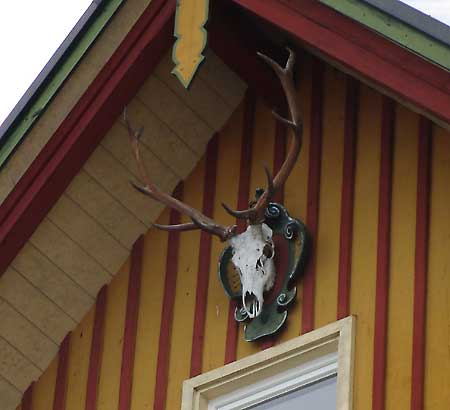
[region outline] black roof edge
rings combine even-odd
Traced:
[[[105,0],[93,0],[67,36],[35,79],[20,99],[13,109],[0,126],[0,148],[3,144],[5,135],[11,126],[19,116],[28,103],[32,100],[36,93],[74,41],[90,21],[93,16]]]
[[[360,0],[384,12],[409,25],[417,29],[439,41],[449,46],[450,46],[450,27],[444,23],[426,14],[399,0]]]

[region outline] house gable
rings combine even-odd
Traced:
[[[248,345],[238,340],[232,310],[215,278],[214,262],[222,246],[198,233],[169,237],[155,231],[147,234],[143,247],[140,302],[134,308],[129,308],[129,286],[138,286],[130,277],[128,262],[97,300],[97,307],[106,302],[102,363],[96,365],[101,382],[94,396],[100,406],[113,407],[121,400],[135,400],[144,405],[154,402],[176,404],[181,380],[334,320],[345,313],[356,313],[366,331],[357,344],[365,346],[357,352],[357,403],[362,407],[372,392],[371,382],[381,381],[383,387],[373,391],[379,404],[384,400],[384,391],[397,391],[399,400],[408,403],[409,392],[397,378],[386,379],[382,370],[374,371],[374,366],[389,362],[389,355],[399,354],[389,346],[374,353],[374,346],[383,346],[383,330],[388,326],[386,282],[378,278],[377,263],[386,267],[386,260],[376,255],[381,246],[378,233],[392,205],[394,225],[406,231],[405,252],[410,256],[402,261],[399,253],[389,247],[400,271],[409,273],[409,286],[403,293],[408,309],[405,336],[388,327],[389,339],[409,344],[409,335],[417,330],[412,319],[413,279],[412,257],[417,252],[411,238],[419,200],[415,198],[417,180],[409,178],[411,169],[419,169],[416,150],[418,138],[422,144],[432,135],[442,152],[433,151],[439,197],[446,171],[446,131],[299,48],[299,91],[304,109],[305,150],[284,192],[285,203],[303,216],[317,241],[317,256],[304,281],[302,298],[284,334],[266,345]],[[156,207],[152,216],[146,213],[147,201],[129,188],[127,179],[121,182],[120,207],[128,207],[134,200],[142,204],[124,245],[125,231],[110,231],[121,226],[91,204],[103,203],[104,209],[114,208],[115,166],[104,166],[109,154],[118,164],[126,162],[128,176],[136,175],[128,159],[122,156],[124,127],[118,118],[124,105],[137,92],[129,104],[135,122],[149,121],[147,129],[180,127],[167,133],[167,138],[180,137],[175,148],[188,145],[194,156],[190,167],[179,160],[161,170],[161,179],[175,175],[186,180],[184,198],[196,207],[212,206],[217,217],[224,218],[219,201],[244,204],[264,177],[260,163],[269,158],[275,169],[281,163],[286,142],[282,127],[277,126],[269,110],[274,105],[282,106],[280,90],[272,75],[262,67],[253,54],[265,41],[243,25],[230,22],[211,27],[211,45],[221,58],[251,84],[244,103],[226,123],[221,107],[227,107],[229,115],[244,93],[245,85],[213,55],[207,56],[207,64],[191,94],[169,81],[167,48],[171,44],[171,18],[174,13],[169,2],[152,2],[144,23],[135,25],[142,30],[122,51],[131,60],[126,64],[116,55],[116,71],[102,71],[105,83],[89,94],[88,106],[77,112],[78,104],[53,136],[57,136],[52,154],[35,162],[2,207],[3,269],[17,269],[9,263],[29,238],[49,239],[42,227],[71,231],[83,253],[79,259],[95,262],[91,271],[106,272],[105,279],[98,280],[89,296],[92,303],[99,286],[107,281],[131,248],[135,239],[161,211]],[[92,362],[87,360],[98,337],[93,338],[97,311],[89,313],[60,349],[59,359],[28,393],[48,406],[66,401],[66,407],[79,405],[87,393]],[[295,41],[309,44],[307,49],[412,105],[418,95],[402,94],[404,83],[393,81],[384,71],[375,74],[355,61],[314,48],[313,39],[290,32]],[[430,321],[439,321],[435,313],[446,301],[438,291],[448,286],[436,269],[430,273],[432,294]],[[150,114],[169,115],[171,110],[155,112],[169,94],[180,104],[175,107],[170,101],[164,106],[174,108],[175,113],[189,112],[182,123],[176,114],[155,123],[148,120]],[[431,84],[420,83],[427,97],[447,101],[445,91],[433,95],[439,83],[447,78],[439,71],[432,71]],[[411,350],[404,349],[399,372],[409,378],[410,367],[420,367],[421,352],[414,356],[414,363],[410,360]],[[130,348],[122,344],[129,321],[138,321],[135,335],[136,351],[131,359]],[[422,102],[417,110],[445,122],[445,107]],[[408,65],[408,78],[422,81],[430,65]],[[415,63],[415,57],[397,49],[386,48],[389,61],[384,63],[394,67],[399,55]],[[439,352],[438,338],[445,337],[445,325],[427,331],[426,336]],[[384,169],[383,183],[394,190],[381,201],[377,189],[380,169]],[[395,157],[380,157],[382,128],[388,150],[394,149]],[[444,235],[445,227],[432,220],[434,243]],[[346,276],[335,265],[343,252],[348,258]],[[218,156],[216,184],[209,182],[214,155]],[[429,350],[425,351],[432,370],[441,357]],[[409,148],[404,154],[397,154],[391,136]],[[328,205],[346,203],[345,223],[342,222],[339,209]],[[388,314],[399,319],[402,307],[395,303]],[[309,20],[320,17],[317,9],[305,7]],[[396,290],[404,289],[404,279],[393,274]],[[176,184],[176,177],[160,184],[169,192]],[[436,215],[446,216],[440,200],[434,203]],[[355,227],[341,237],[340,227],[353,222]],[[106,235],[93,234],[92,227],[107,226]],[[437,265],[444,256],[439,249],[430,258]],[[86,226],[74,217],[78,213],[89,215]],[[148,151],[149,164],[159,160],[150,146]],[[425,386],[423,376],[419,376],[414,387],[420,390]],[[166,212],[158,220],[166,222],[177,217]],[[38,391],[45,388],[55,392],[44,399]],[[133,380],[131,397],[129,381],[130,367],[137,376]],[[190,143],[182,130],[196,130]],[[55,384],[56,374],[67,372],[67,377]],[[200,159],[208,142],[206,154],[188,177],[197,159]],[[375,282],[381,280],[381,293],[375,293]],[[131,315],[151,317],[150,324]],[[226,85],[216,80],[220,68]],[[211,130],[208,136],[198,131],[198,126]],[[384,315],[376,315],[375,298]],[[49,251],[62,242],[47,242]],[[419,340],[424,340],[426,332],[418,330]],[[189,340],[191,352],[188,356],[184,348]],[[158,341],[155,326],[165,338]],[[210,135],[222,131],[208,144]],[[370,57],[379,62],[375,49]],[[426,176],[420,176],[422,185],[427,184]],[[104,160],[102,169],[94,159]],[[152,356],[152,369],[145,358]],[[271,19],[255,6],[253,10]],[[154,77],[145,77],[154,67]],[[419,242],[421,252],[428,243]],[[343,166],[349,171],[340,178]],[[149,377],[154,383],[148,393]],[[186,329],[183,323],[197,323]],[[206,253],[211,246],[210,264]],[[226,31],[227,24],[237,30]],[[107,291],[109,303],[102,299]],[[86,199],[85,208],[77,206]],[[384,211],[378,216],[378,204]],[[438,398],[431,393],[430,402]]]

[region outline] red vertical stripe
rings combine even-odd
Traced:
[[[196,299],[194,323],[191,358],[191,366],[190,373],[191,377],[195,376],[201,373],[202,369],[202,359],[204,340],[204,332],[206,317],[207,298],[209,277],[211,253],[211,244],[212,238],[209,233],[202,231],[201,234],[199,256],[199,265],[197,279]],[[206,161],[204,182],[203,209],[203,213],[207,216],[212,217],[214,208],[218,153],[218,137],[216,134],[208,144],[206,155]]]
[[[234,317],[234,313],[237,306],[238,306],[238,302],[232,299],[229,304],[229,309],[227,327],[227,333],[226,340],[225,353],[224,364],[230,363],[236,360],[237,348],[237,340],[239,327]]]
[[[119,393],[119,403],[118,410],[129,410],[131,405],[131,394],[132,390],[135,349],[139,308],[139,301],[141,282],[142,262],[144,237],[140,236],[134,244],[131,253],[131,262],[129,278],[127,301],[124,335]]]
[[[95,410],[97,403],[98,386],[101,363],[101,358],[104,340],[104,327],[107,293],[107,286],[103,286],[98,294],[96,304],[95,317],[94,322],[90,356],[88,373],[87,388],[85,406],[85,410]]]
[[[237,206],[237,209],[244,209],[248,207],[249,199],[251,169],[253,138],[256,99],[253,91],[247,90],[247,91],[244,101],[244,113],[241,148],[240,159],[240,171]],[[234,318],[234,313],[237,306],[237,302],[232,300],[229,305],[228,321],[226,341],[224,363],[227,364],[236,360],[238,325]],[[245,230],[245,220],[237,220],[239,232]]]
[[[285,159],[286,153],[286,139],[287,133],[286,126],[277,120],[276,127],[274,148],[273,167],[273,175],[275,176],[281,167]],[[264,350],[271,347],[275,344],[275,340],[274,336],[270,336],[265,338],[261,345],[261,349]],[[273,202],[283,203],[284,199],[284,184],[279,191],[277,191],[273,199]],[[288,255],[282,251],[277,254],[277,266],[287,266],[287,261],[282,260],[280,259]]]
[[[67,383],[68,375],[68,361],[69,357],[70,341],[71,333],[68,333],[64,339],[60,346],[57,372],[55,389],[54,396],[53,406],[53,410],[65,410],[66,398]]]
[[[164,410],[166,407],[166,403],[170,349],[170,345],[174,308],[176,284],[178,268],[179,242],[179,237],[180,233],[176,231],[171,231],[168,235],[168,245],[166,261],[166,272],[164,288],[163,306],[162,308],[160,330],[157,365],[154,402],[154,410]],[[174,210],[171,210],[170,217],[170,224],[179,224],[181,221],[180,214]],[[173,195],[178,199],[182,199],[183,191],[183,184],[179,183]]]
[[[320,182],[321,160],[322,136],[323,84],[324,72],[324,63],[314,57],[313,64],[312,89],[311,100],[311,127],[309,157],[308,182],[308,192],[306,223],[313,240],[317,239],[319,216],[319,204]],[[302,331],[303,334],[314,329],[314,301],[315,285],[316,253],[315,246],[313,246],[312,254],[305,273],[303,283]]]
[[[385,408],[385,382],[387,335],[388,297],[389,277],[390,249],[391,207],[392,177],[393,147],[395,116],[395,103],[390,99],[384,96],[383,101],[382,115],[381,146],[379,191],[378,226],[377,263],[375,314],[374,347],[373,386],[373,410],[381,410]]]
[[[340,243],[338,282],[338,295],[337,316],[338,320],[349,315],[350,296],[351,255],[352,250],[353,228],[354,191],[355,175],[356,151],[357,120],[358,116],[358,103],[359,85],[357,80],[348,77],[347,82],[345,120],[344,151],[341,202]]]
[[[273,170],[273,175],[275,176],[281,167],[285,159],[286,155],[286,150],[287,130],[286,126],[277,120],[276,125],[275,142],[274,147]],[[284,199],[284,184],[279,191],[274,195],[273,202],[283,203]]]
[[[239,185],[238,190],[237,208],[239,210],[248,208],[251,194],[250,193],[250,185],[252,161],[253,138],[255,122],[256,96],[253,91],[247,90],[244,103],[245,107],[244,116],[242,140],[241,144],[240,167]],[[237,221],[239,233],[246,230],[246,222],[242,219],[238,219]]]
[[[32,404],[33,390],[34,386],[34,382],[32,382],[25,392],[22,399],[22,403],[21,410],[32,410],[33,408]]]
[[[420,119],[419,134],[418,158],[417,200],[416,217],[415,281],[414,286],[414,304],[412,364],[411,405],[411,410],[422,410],[424,403],[424,378],[425,356],[425,335],[427,276],[428,254],[429,220],[430,192],[431,154],[432,123],[427,119],[423,117]]]

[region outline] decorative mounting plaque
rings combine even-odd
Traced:
[[[261,314],[251,320],[242,303],[241,279],[231,260],[233,256],[233,249],[230,245],[223,251],[219,261],[219,278],[228,296],[240,302],[235,311],[235,319],[239,322],[245,322],[244,337],[245,341],[254,341],[262,337],[274,334],[279,331],[285,322],[288,314],[287,309],[295,299],[296,293],[295,282],[304,270],[309,255],[310,243],[310,238],[305,226],[300,220],[290,217],[286,209],[280,204],[270,202],[266,210],[264,223],[272,229],[277,244],[276,251],[281,254],[280,244],[287,253],[287,265],[282,270],[277,269],[275,284],[262,308]]]

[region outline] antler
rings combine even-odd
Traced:
[[[236,211],[229,208],[226,204],[222,203],[227,212],[236,218],[247,219],[250,224],[254,224],[261,223],[264,219],[264,215],[268,204],[275,194],[284,184],[291,172],[300,153],[302,142],[302,123],[297,103],[296,92],[293,76],[293,69],[295,62],[295,53],[288,47],[289,56],[284,68],[267,56],[258,52],[258,56],[260,57],[274,70],[280,81],[287,99],[291,120],[287,119],[272,111],[275,118],[293,130],[293,140],[285,160],[276,176],[273,179],[266,165],[264,165],[265,172],[268,180],[268,187],[259,198],[254,206],[246,210]]]
[[[193,222],[175,225],[167,225],[153,224],[153,226],[159,229],[171,231],[184,231],[200,229],[208,232],[219,237],[223,241],[227,240],[236,233],[236,225],[228,226],[219,225],[213,220],[195,209],[162,191],[153,183],[149,177],[145,166],[142,161],[140,153],[139,142],[140,137],[143,131],[143,126],[137,132],[131,125],[127,115],[127,110],[125,106],[123,113],[123,118],[127,128],[133,153],[137,163],[140,176],[144,185],[141,186],[132,182],[132,184],[138,191],[167,206],[188,216]]]

